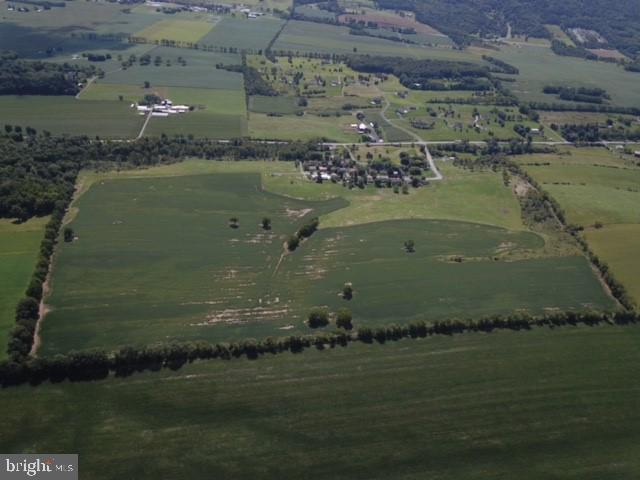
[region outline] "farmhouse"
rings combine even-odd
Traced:
[[[640,150],[636,151],[635,150],[634,155],[635,157],[640,158]]]

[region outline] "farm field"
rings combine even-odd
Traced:
[[[136,34],[136,36],[152,41],[170,40],[180,42],[189,42],[196,43],[212,29],[215,23],[214,22],[171,19],[172,20],[161,20],[153,24]]]
[[[156,47],[146,52],[153,58],[160,55],[162,63],[159,67],[153,64],[142,66],[138,64],[128,68],[108,72],[104,79],[100,79],[99,83],[134,85],[141,85],[148,80],[152,86],[169,86],[203,88],[242,89],[242,74],[214,68],[217,63],[230,64],[240,64],[240,56],[231,54],[220,54],[191,50],[166,47]],[[186,62],[186,67],[178,64],[178,57],[182,57]],[[171,61],[171,66],[166,65],[167,60]]]
[[[77,100],[73,97],[67,96],[0,96],[0,123],[33,127],[39,131],[47,130],[53,134],[88,135],[93,136],[123,138],[136,137],[143,123],[143,119],[131,111],[129,103],[116,101]]]
[[[613,64],[583,60],[578,58],[557,56],[548,48],[530,45],[518,46],[501,46],[499,52],[494,52],[490,54],[517,67],[520,71],[515,83],[510,85],[510,89],[523,101],[536,101],[552,103],[564,103],[551,95],[545,95],[542,90],[544,86],[549,85],[567,84],[573,86],[596,87],[605,89],[611,96],[612,104],[627,107],[640,107],[640,84],[636,74],[628,72]]]
[[[88,383],[60,383],[2,389],[0,397],[7,420],[0,425],[0,447],[5,451],[78,451],[82,476],[98,479],[113,479],[134,475],[140,478],[350,478],[437,478],[445,480],[503,478],[538,480],[542,478],[615,480],[635,478],[640,473],[640,418],[637,407],[640,397],[635,383],[640,371],[640,328],[607,326],[457,335],[370,345],[356,344],[337,349],[265,357],[256,361],[244,360],[197,362],[176,371],[167,370]],[[123,448],[123,437],[138,447]]]
[[[294,115],[272,116],[266,114],[250,112],[249,117],[249,133],[252,138],[259,139],[292,140],[311,140],[321,138],[326,138],[334,141],[343,142],[357,141],[359,137],[355,131],[348,126],[354,121],[350,115],[338,117],[329,116],[325,117],[308,114],[301,116]]]
[[[247,135],[245,96],[242,90],[202,89],[168,87],[165,94],[176,104],[188,104],[195,107],[194,111],[165,118],[152,118],[145,131],[146,135],[174,134],[191,135],[197,137],[218,138],[222,139],[237,138]]]
[[[236,18],[225,16],[216,24],[214,28],[203,37],[199,42],[205,45],[228,46],[243,49],[265,49],[283,25],[284,21],[275,17],[264,16],[254,19]]]
[[[38,257],[40,244],[48,217],[32,219],[22,224],[14,224],[7,220],[0,220],[0,344],[4,346],[8,341],[8,334],[15,324],[15,309],[18,302],[23,297],[28,286]],[[6,358],[6,348],[1,348],[0,353],[0,360]]]
[[[636,304],[640,306],[640,257],[637,253],[638,236],[640,232],[640,224],[625,224],[607,225],[600,229],[588,229],[585,233],[585,237],[593,251],[604,261],[608,264],[616,278],[624,285]]]
[[[568,221],[575,225],[590,226],[598,222],[605,224],[618,223],[640,223],[640,213],[637,208],[640,197],[638,186],[640,179],[640,169],[624,166],[623,160],[604,149],[582,149],[574,151],[570,149],[571,155],[539,155],[527,156],[525,168],[560,204],[565,211]]]
[[[257,113],[274,113],[290,115],[295,113],[301,110],[298,104],[298,97],[284,96],[280,96],[251,96],[249,100],[249,111]]]
[[[43,323],[43,355],[90,347],[110,348],[129,343],[150,343],[170,338],[220,340],[309,332],[303,321],[312,305],[327,305],[335,309],[348,303],[360,325],[376,325],[419,318],[465,318],[471,309],[478,314],[505,313],[518,309],[539,313],[553,308],[608,308],[612,306],[583,257],[545,258],[543,238],[537,235],[468,223],[418,220],[323,228],[291,255],[283,255],[283,241],[314,214],[331,226],[331,213],[349,205],[340,197],[318,203],[261,192],[259,174],[228,174],[107,180],[96,180],[75,205],[79,212],[71,224],[80,239],[60,247],[52,281],[53,294],[46,300],[52,309]],[[272,191],[283,191],[290,176],[285,169],[264,185]],[[354,282],[356,294],[350,303],[337,295],[345,282]],[[408,237],[416,241],[416,254],[406,254],[401,246]],[[273,229],[264,232],[258,225],[263,214],[272,217]],[[235,214],[240,220],[240,229],[229,228],[228,219]],[[187,173],[204,166],[187,166]],[[450,259],[461,256],[467,259],[457,263]],[[377,270],[386,272],[383,277],[373,274]]]
[[[351,35],[347,27],[291,20],[278,38],[273,48],[278,51],[309,52],[349,54],[353,53],[377,55],[458,60],[466,60],[479,61],[474,55],[449,48],[428,47],[406,44],[378,38]]]

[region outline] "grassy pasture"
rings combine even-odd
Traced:
[[[552,194],[564,209],[569,222],[587,227],[597,222],[607,223],[640,223],[640,212],[638,208],[640,197],[638,186],[640,182],[640,169],[625,167],[621,158],[602,148],[595,149],[569,149],[570,155],[536,155],[524,157],[520,160],[528,162],[525,166],[526,170]],[[548,162],[551,165],[541,165]]]
[[[249,100],[249,111],[257,113],[267,113],[294,114],[300,110],[297,97],[285,96],[251,96]]]
[[[246,360],[199,362],[177,371],[164,371],[89,383],[44,384],[36,389],[27,385],[0,391],[0,397],[6,417],[0,428],[0,448],[14,452],[79,452],[81,476],[97,479],[146,478],[207,479],[214,478],[402,479],[435,478],[446,480],[501,478],[574,480],[579,479],[616,480],[636,478],[640,473],[640,419],[636,381],[640,372],[640,328],[587,327],[464,335],[366,345],[268,357],[254,362]],[[123,448],[123,438],[137,448]]]
[[[187,104],[196,107],[194,111],[165,118],[152,118],[145,132],[146,135],[159,135],[164,133],[168,135],[177,134],[187,135],[191,134],[197,137],[218,138],[225,139],[246,136],[247,132],[245,97],[244,90],[200,89],[176,87],[168,87],[165,94],[176,104]]]
[[[631,297],[635,300],[636,304],[640,306],[640,257],[637,251],[640,232],[640,224],[618,224],[616,225],[607,225],[601,229],[589,229],[585,231],[585,236],[590,246],[597,255],[608,264],[616,278],[625,285]]]
[[[15,324],[15,309],[18,302],[23,296],[31,278],[38,257],[39,247],[48,217],[44,217],[30,220],[23,224],[16,225],[7,220],[0,220],[0,343],[3,347],[0,351],[0,360],[6,358],[6,349],[8,334]]]
[[[263,16],[255,19],[241,18],[237,18],[226,16],[198,42],[206,45],[227,46],[239,48],[265,49],[285,22],[281,19],[269,16]]]
[[[127,138],[136,137],[142,125],[144,119],[131,110],[128,102],[110,101],[77,100],[73,97],[63,96],[1,96],[0,101],[0,123],[33,127],[40,131],[47,130],[54,134],[84,135],[106,137]]]
[[[80,240],[60,246],[52,280],[53,293],[46,301],[53,308],[43,323],[44,355],[86,347],[113,347],[128,343],[145,343],[167,339],[219,339],[257,337],[309,331],[302,321],[312,305],[344,306],[345,302],[337,295],[344,282],[354,281],[356,296],[349,304],[362,324],[376,324],[420,318],[466,317],[471,310],[477,314],[526,310],[539,313],[548,308],[608,307],[612,306],[583,257],[544,258],[542,237],[526,232],[514,232],[477,224],[412,220],[331,228],[331,212],[343,209],[354,199],[347,197],[317,203],[262,192],[258,174],[206,175],[152,178],[152,172],[130,180],[93,179],[93,184],[73,207],[77,215],[71,224]],[[284,240],[312,215],[320,215],[323,228],[291,255],[281,258]],[[293,164],[280,172],[278,164],[271,164],[266,171],[275,176],[265,177],[265,188],[287,194],[286,185],[291,185]],[[415,239],[418,252],[409,256],[401,246],[407,238]],[[273,218],[273,229],[265,232],[257,225],[264,214]],[[215,161],[209,169],[249,170],[249,165],[222,166]],[[233,215],[240,217],[240,229],[231,229],[226,222]],[[186,166],[189,173],[207,168],[202,162]],[[458,264],[449,258],[460,254],[468,260]],[[410,216],[396,205],[396,216]],[[180,172],[180,166],[171,166],[169,171]]]
[[[292,20],[287,25],[274,45],[275,50],[328,53],[351,54],[355,52],[362,54],[424,58],[451,59],[478,61],[478,58],[471,54],[449,48],[428,47],[401,43],[372,37],[350,35],[347,27]]]
[[[151,41],[172,40],[182,42],[197,42],[209,32],[213,28],[214,22],[171,19],[169,20],[161,20],[152,24],[135,35]]]
[[[249,133],[252,138],[261,139],[294,140],[310,140],[320,138],[325,138],[341,142],[358,141],[359,137],[355,131],[348,126],[355,120],[351,115],[337,117],[331,116],[325,117],[309,114],[303,116],[287,115],[276,117],[265,114],[250,112],[249,117]]]

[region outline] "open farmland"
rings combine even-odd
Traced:
[[[0,397],[6,417],[0,428],[0,447],[5,451],[78,451],[82,477],[116,479],[132,475],[148,478],[298,478],[319,479],[424,478],[484,480],[488,478],[621,480],[640,475],[640,417],[637,407],[640,398],[636,383],[640,370],[640,328],[608,326],[458,335],[371,345],[353,344],[346,348],[271,356],[256,361],[244,360],[197,362],[176,372],[168,370],[88,383],[60,383],[2,389]],[[123,439],[137,446],[123,449]]]
[[[265,16],[253,19],[237,18],[225,16],[217,25],[199,41],[205,45],[228,46],[243,49],[265,49],[283,25],[284,21],[277,18]]]
[[[640,235],[640,224],[623,224],[607,225],[600,229],[589,229],[585,232],[585,236],[595,254],[608,264],[616,278],[624,285],[636,304],[640,306],[640,257],[638,253],[638,235]]]
[[[356,52],[361,54],[426,58],[479,61],[474,55],[444,47],[435,47],[431,48],[417,45],[406,44],[378,38],[350,35],[348,27],[291,20],[278,38],[273,48],[279,51],[332,53],[349,54]]]
[[[214,22],[170,19],[172,20],[161,20],[153,24],[136,34],[137,37],[141,37],[153,42],[158,41],[169,40],[179,42],[197,42],[209,32],[213,28]]]
[[[152,118],[145,131],[146,135],[172,134],[193,135],[197,137],[218,138],[222,139],[237,138],[247,135],[247,126],[244,90],[200,89],[168,87],[166,95],[176,104],[187,104],[195,107],[194,111],[164,118]]]
[[[87,135],[105,137],[125,138],[135,137],[142,126],[144,119],[133,113],[128,102],[110,101],[77,100],[73,97],[63,96],[0,96],[0,123],[25,126],[30,126],[40,131],[46,130],[54,134]]]
[[[521,73],[516,77],[516,82],[509,87],[518,97],[525,101],[553,102],[562,103],[552,96],[543,94],[544,85],[569,85],[602,88],[611,93],[611,100],[612,104],[628,107],[640,107],[640,83],[638,79],[638,75],[624,70],[614,64],[590,61],[578,58],[555,55],[549,48],[533,45],[524,44],[520,46],[501,46],[499,52],[487,53],[517,67]]]
[[[18,302],[23,296],[29,282],[38,257],[39,248],[47,218],[34,219],[22,224],[14,224],[6,220],[0,221],[0,345],[6,345],[8,340],[8,334],[15,324],[15,309]],[[3,348],[0,352],[0,359],[4,359],[7,351]]]
[[[290,140],[310,140],[322,138],[340,142],[348,142],[357,141],[359,137],[355,131],[349,126],[353,121],[351,116],[334,117],[330,116],[325,117],[309,114],[302,116],[291,115],[277,116],[270,116],[266,114],[250,112],[249,117],[249,133],[252,138],[261,139]]]
[[[543,239],[535,234],[466,223],[412,220],[323,228],[292,254],[283,255],[283,242],[314,214],[335,225],[330,216],[348,204],[340,197],[318,203],[262,192],[259,174],[226,174],[149,177],[96,180],[75,205],[79,211],[71,224],[80,239],[60,247],[52,283],[53,292],[47,301],[52,309],[43,324],[43,352],[49,354],[87,347],[113,347],[128,343],[146,343],[168,339],[229,339],[309,332],[303,321],[313,305],[350,306],[361,325],[376,325],[419,318],[465,318],[469,309],[487,314],[518,310],[541,313],[549,309],[606,308],[612,306],[583,257],[545,258]],[[291,193],[296,187],[287,180],[296,175],[292,164],[272,164],[264,185],[273,192]],[[353,282],[356,294],[350,303],[337,295],[345,282]],[[401,246],[408,237],[416,242],[416,254],[407,254]],[[273,219],[273,229],[265,231],[258,226],[264,214]],[[227,221],[237,215],[241,227],[230,228]],[[186,174],[205,167],[185,165]],[[396,217],[411,218],[412,214],[396,210]],[[307,190],[323,187],[307,182]],[[91,270],[91,281],[86,278],[87,267]],[[209,170],[223,167],[214,162]]]

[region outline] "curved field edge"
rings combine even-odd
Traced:
[[[327,350],[310,349],[304,353],[267,356],[260,360],[204,361],[185,366],[179,371],[166,370],[90,383],[68,382],[9,388],[0,392],[6,419],[0,426],[0,449],[15,452],[42,451],[80,453],[82,475],[97,479],[136,478],[212,478],[407,479],[431,477],[444,480],[500,478],[518,478],[523,480],[593,478],[608,480],[637,477],[640,473],[640,416],[636,407],[640,397],[636,380],[640,372],[640,328],[601,326],[443,336],[370,345],[358,344]],[[121,448],[125,437],[140,448]],[[159,463],[157,451],[164,452]]]
[[[321,229],[295,252],[282,260],[283,242],[308,218],[342,208],[346,202],[339,197],[319,202],[296,200],[260,190],[260,177],[255,173],[228,173],[224,175],[143,176],[120,182],[110,177],[100,181],[80,197],[79,212],[71,224],[79,239],[59,245],[52,281],[52,294],[45,300],[54,307],[43,323],[43,354],[93,347],[110,347],[133,343],[139,344],[166,339],[187,340],[200,338],[215,341],[305,333],[309,331],[303,320],[313,305],[353,308],[357,323],[369,326],[420,319],[476,316],[517,311],[539,313],[568,309],[611,308],[611,303],[581,256],[545,257],[543,239],[537,234],[463,222],[436,220],[397,220]],[[347,304],[338,295],[345,282],[354,282],[355,299]],[[272,217],[273,228],[264,232],[259,225],[264,214]],[[404,252],[403,242],[415,240],[416,253]],[[228,221],[234,214],[240,218],[240,228],[230,228]]]
[[[326,183],[319,185],[306,179],[295,166],[294,162],[270,161],[224,161],[191,159],[182,162],[142,169],[101,172],[83,171],[78,178],[78,198],[97,181],[114,178],[138,178],[176,176],[217,173],[260,173],[264,190],[298,200],[315,201],[341,197],[350,204],[346,207],[321,216],[321,228],[349,226],[388,220],[411,219],[427,219],[454,220],[500,227],[521,232],[527,229],[522,222],[519,203],[510,188],[504,186],[500,175],[492,172],[469,172],[445,163],[439,164],[446,180],[423,188],[411,190],[409,195],[396,194],[390,189],[348,189],[339,184]]]

